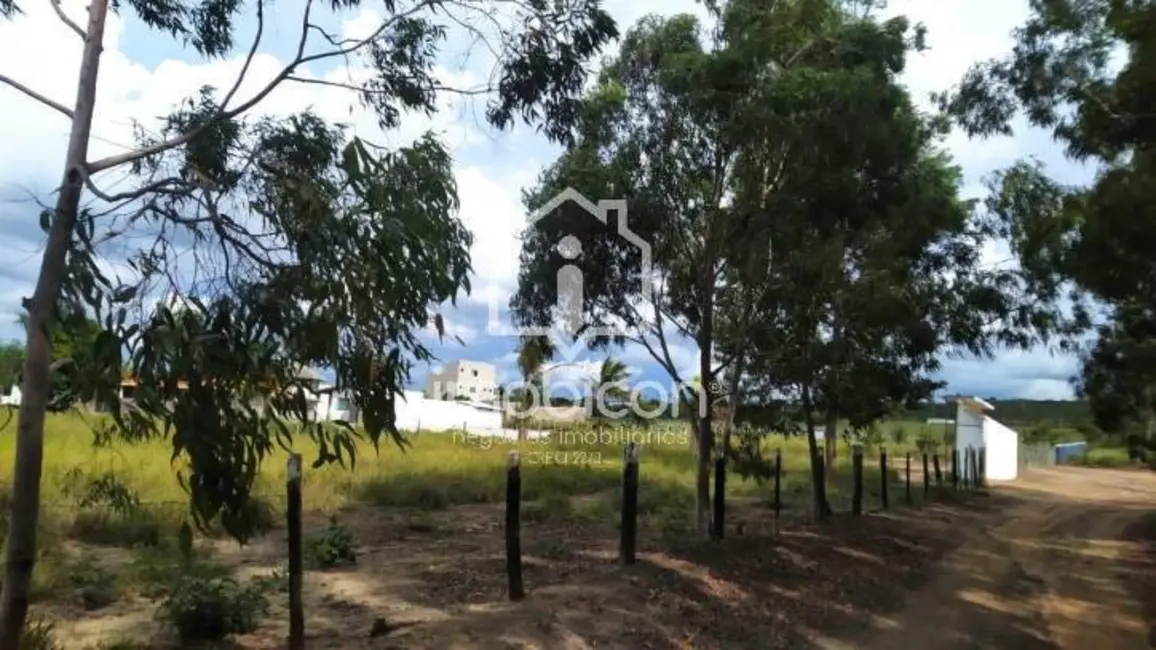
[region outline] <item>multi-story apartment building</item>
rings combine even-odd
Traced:
[[[464,399],[472,401],[490,402],[497,398],[497,372],[495,366],[486,363],[464,360],[446,363],[441,372],[429,374],[425,394],[427,399],[451,400]]]

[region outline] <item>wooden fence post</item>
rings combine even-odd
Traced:
[[[726,481],[726,450],[720,448],[715,461],[715,471],[713,509],[713,523],[712,527],[715,539],[720,540],[725,537]]]
[[[911,490],[911,452],[907,451],[905,458],[905,499],[908,506],[913,505]]]
[[[922,454],[923,484],[923,491],[925,500],[929,492],[930,482],[928,455],[925,450]]]
[[[305,633],[302,589],[303,585],[302,502],[301,486],[302,482],[302,460],[300,454],[290,454],[287,466],[287,505],[289,593],[289,650],[305,650]]]
[[[522,562],[520,536],[520,516],[521,492],[520,459],[517,451],[512,450],[509,454],[506,489],[506,515],[505,530],[509,597],[511,601],[517,601],[523,599],[525,595],[522,573]]]
[[[980,447],[978,454],[978,471],[979,483],[981,487],[986,487],[986,447]]]
[[[887,455],[886,448],[881,447],[880,462],[880,467],[881,471],[880,482],[881,491],[880,495],[882,508],[886,510],[889,506],[888,484],[887,463]]]
[[[857,444],[853,447],[852,464],[853,489],[852,506],[852,514],[856,516],[861,515],[862,511],[863,481],[863,450],[862,446]]]
[[[780,447],[775,450],[774,475],[774,489],[773,502],[775,522],[775,532],[777,535],[779,528],[779,520],[781,512],[781,487],[782,465],[782,452]]]
[[[952,453],[952,479],[953,489],[959,490],[959,452],[958,448],[953,448]]]
[[[934,452],[932,458],[935,477],[935,483],[937,488],[942,488],[943,480],[938,452]]]
[[[621,517],[620,562],[624,565],[631,565],[635,563],[636,558],[637,509],[639,482],[639,449],[637,443],[631,442],[624,446],[623,475],[623,493]]]

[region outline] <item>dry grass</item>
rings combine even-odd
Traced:
[[[248,559],[223,550],[222,541],[204,538],[193,567],[181,567],[175,536],[187,513],[187,497],[177,481],[167,441],[93,447],[92,426],[100,422],[93,416],[53,415],[47,421],[40,544],[41,560],[37,566],[34,596],[40,607],[66,619],[81,616],[84,622],[97,615],[134,621],[154,607],[150,599],[164,596],[175,574],[220,577],[254,561],[273,571],[283,553],[277,543],[271,553]],[[492,509],[504,499],[505,464],[510,451],[518,449],[523,459],[523,516],[527,526],[561,527],[576,539],[587,533],[612,536],[620,501],[621,446],[589,437],[555,434],[550,441],[522,442],[473,438],[450,432],[422,432],[405,451],[385,444],[377,451],[363,440],[354,468],[332,466],[306,471],[303,503],[316,529],[333,514],[352,522],[366,517],[392,523],[389,529],[354,527],[361,543],[392,545],[400,530],[428,534],[437,539],[474,537],[476,530],[459,522],[470,508]],[[673,423],[635,432],[643,445],[639,512],[643,533],[667,546],[684,537],[690,525],[695,461],[686,444],[684,423]],[[788,518],[808,511],[810,503],[806,440],[773,436],[766,449],[782,448],[784,463],[782,494]],[[283,510],[286,452],[277,452],[265,461],[255,489],[270,526],[278,525]],[[766,515],[772,487],[733,474],[727,478],[734,521],[753,521]],[[81,508],[79,490],[99,477],[111,477],[140,503],[124,509],[103,502]],[[845,456],[836,466],[831,488],[832,505],[839,511],[849,507],[850,473]],[[877,505],[880,477],[876,455],[870,453],[865,474],[867,507]],[[903,504],[902,454],[895,454],[889,477],[892,504]],[[15,422],[0,430],[0,467],[12,467]],[[889,428],[906,428],[905,446],[918,438],[919,424],[897,423]],[[309,462],[317,452],[304,436],[294,443]],[[465,557],[480,550],[468,546],[452,549]],[[95,635],[107,639],[125,631],[113,629]],[[922,495],[916,466],[913,494]]]

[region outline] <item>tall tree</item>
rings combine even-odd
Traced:
[[[888,141],[869,134],[882,125],[862,118],[877,115],[883,124],[892,119],[870,102],[892,98],[882,91],[901,67],[910,35],[905,20],[882,26],[858,17],[866,3],[813,0],[772,4],[735,0],[711,5],[712,25],[703,25],[695,17],[645,18],[627,35],[618,56],[607,64],[584,104],[575,142],[542,176],[525,200],[532,211],[548,204],[564,188],[571,187],[594,199],[627,198],[629,212],[604,221],[589,216],[587,206],[564,204],[537,222],[524,240],[519,291],[511,305],[522,324],[544,326],[553,318],[558,270],[573,261],[554,254],[559,240],[568,235],[581,238],[586,326],[624,325],[620,340],[643,345],[681,388],[686,403],[698,397],[696,510],[700,531],[709,531],[711,415],[720,375],[729,369],[733,382],[742,376],[743,339],[759,321],[750,307],[759,303],[779,251],[791,249],[777,241],[779,223],[854,207],[847,176],[823,175],[831,158],[839,159],[842,173],[852,160],[861,167],[875,164],[862,158],[863,141],[882,148]],[[685,338],[697,344],[701,395],[695,395],[669,354],[671,337]],[[645,270],[636,244],[619,234],[624,224],[648,243],[653,268]],[[815,501],[826,512],[821,479]],[[800,206],[804,187],[813,187],[805,196],[815,207]],[[793,287],[804,295],[811,289],[798,281]],[[812,426],[809,438],[820,473]],[[812,184],[841,180],[839,187]],[[861,199],[884,204],[890,197]]]
[[[386,3],[379,23],[362,40],[341,40],[316,20],[312,1],[305,2],[292,52],[281,71],[249,97],[239,92],[264,35],[266,4],[211,0],[189,3],[149,0],[128,3],[142,21],[210,59],[244,51],[240,75],[224,92],[206,88],[164,121],[158,138],[144,138],[135,149],[97,160],[88,157],[102,46],[110,0],[92,0],[84,27],[57,11],[69,30],[84,41],[73,109],[5,76],[1,83],[62,114],[72,125],[56,206],[40,217],[48,238],[34,294],[28,302],[27,347],[0,615],[0,650],[16,650],[26,614],[36,544],[44,421],[50,386],[51,328],[60,299],[87,305],[102,325],[92,353],[104,366],[102,391],[109,391],[127,348],[127,364],[141,380],[135,409],[113,413],[126,436],[172,434],[175,453],[188,455],[193,516],[199,523],[219,514],[230,532],[242,537],[249,488],[261,459],[275,444],[290,445],[289,432],[234,397],[271,389],[276,412],[304,415],[307,409],[295,375],[300,363],[324,363],[335,368],[338,384],[354,393],[371,439],[397,435],[392,408],[413,359],[426,360],[430,354],[412,332],[427,322],[430,309],[467,288],[469,235],[455,215],[457,204],[449,156],[432,134],[394,150],[373,146],[308,113],[276,121],[249,118],[279,86],[298,83],[344,87],[375,112],[384,131],[397,127],[403,111],[433,112],[442,93],[493,91],[486,118],[500,128],[520,118],[540,125],[549,136],[566,140],[585,79],[583,63],[617,32],[598,0],[418,0]],[[434,63],[449,30],[494,25],[479,37],[501,40],[493,88],[448,88],[433,76]],[[188,317],[164,306],[144,321],[128,318],[130,304],[145,299],[174,274],[179,250],[190,244],[205,274]],[[108,279],[97,264],[98,246],[134,227],[150,229],[157,236],[131,256],[135,277]],[[334,84],[308,76],[307,67],[361,56],[372,72],[356,85]],[[321,462],[348,459],[354,448],[349,432],[333,433],[315,426]],[[102,175],[113,170],[130,171],[140,184],[115,194],[100,188]],[[244,19],[257,25],[255,40],[238,49],[233,28]],[[99,209],[80,209],[85,191],[105,202]],[[0,15],[18,15],[14,0],[0,0]],[[334,12],[356,11],[357,0],[331,5]]]
[[[992,176],[987,207],[998,220],[1022,267],[1024,287],[1053,308],[1045,324],[1065,348],[1077,344],[1093,322],[1092,314],[1105,317],[1095,349],[1084,355],[1085,367],[1079,383],[1105,424],[1116,426],[1148,417],[1152,402],[1139,398],[1156,387],[1156,370],[1142,362],[1153,332],[1142,325],[1156,303],[1156,189],[1150,181],[1156,169],[1156,116],[1151,112],[1156,71],[1156,8],[1151,3],[1061,0],[1031,3],[1028,20],[1014,32],[1015,44],[1008,57],[976,63],[955,89],[939,96],[941,106],[973,136],[1009,135],[1013,118],[1022,115],[1032,125],[1049,130],[1071,158],[1096,168],[1098,174],[1088,186],[1073,185],[1053,179],[1040,161],[1023,161]]]

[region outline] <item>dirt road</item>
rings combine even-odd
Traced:
[[[1006,501],[965,535],[967,541],[938,566],[939,576],[910,597],[900,614],[876,622],[877,631],[861,642],[826,640],[816,644],[829,649],[897,650],[901,648],[935,648],[943,650],[988,649],[1140,650],[1156,647],[1156,641],[1145,622],[1144,606],[1153,607],[1152,566],[1135,563],[1145,555],[1135,542],[1127,541],[1129,528],[1156,510],[1156,473],[1071,468],[1032,471],[1020,481],[998,487],[991,498]]]

